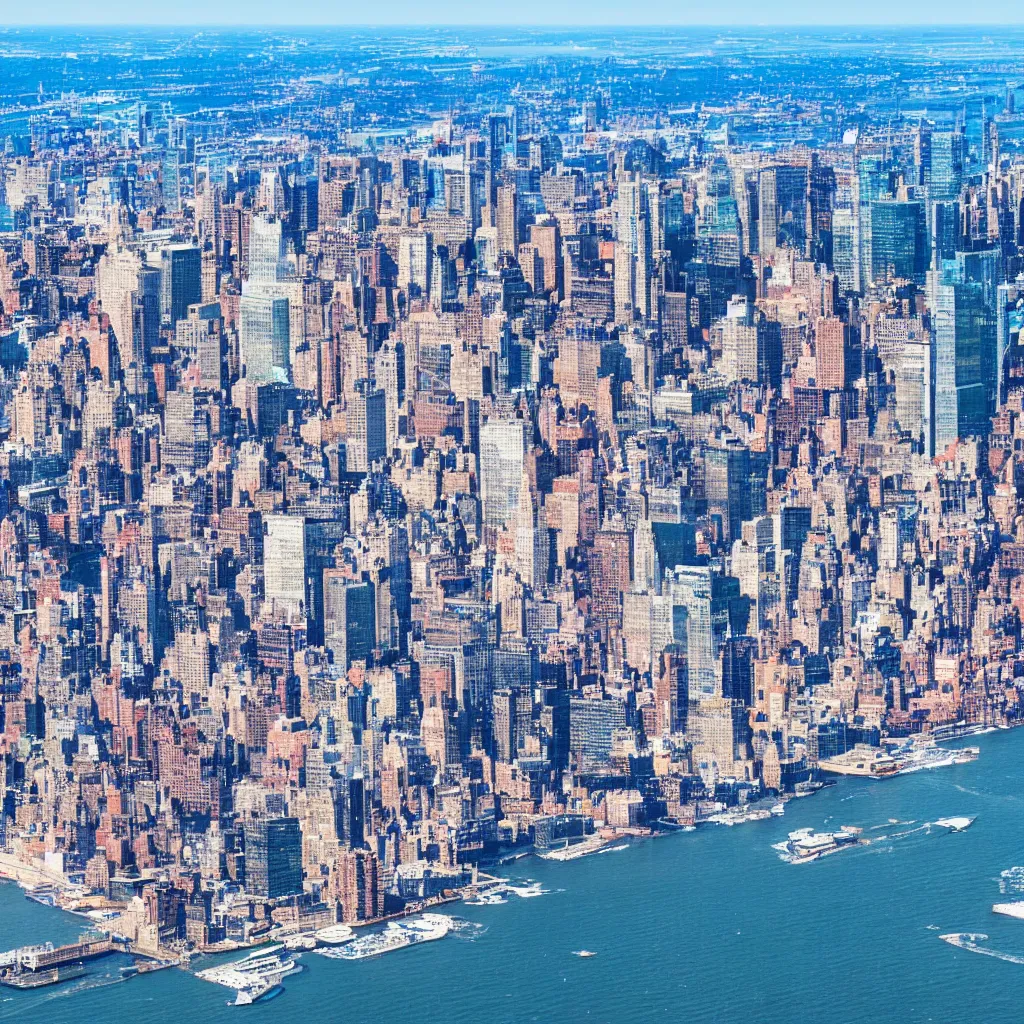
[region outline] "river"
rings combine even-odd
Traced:
[[[116,962],[102,961],[92,968],[98,975],[29,994],[0,988],[0,1021],[34,1019],[60,1024],[181,1024],[181,1020],[369,1024],[410,1021],[480,1024],[681,1021],[691,1024],[792,1024],[796,1022],[1017,1022],[1024,993],[1024,965],[955,947],[939,939],[942,933],[986,932],[985,948],[1007,956],[1024,956],[1024,921],[992,915],[991,903],[1017,898],[1001,873],[1024,862],[1024,729],[973,738],[983,749],[979,761],[882,780],[847,779],[809,798],[790,801],[783,818],[628,842],[628,847],[565,863],[526,858],[502,870],[504,877],[538,880],[546,894],[493,906],[449,905],[441,910],[476,924],[461,934],[359,963],[331,960],[306,952],[304,973],[285,979],[285,992],[267,1003],[228,1009],[229,991],[174,969],[117,982]],[[45,940],[68,941],[82,930],[78,918],[28,902],[13,883],[0,886],[0,949]],[[798,827],[861,826],[874,843],[808,864],[785,864],[772,846]],[[961,834],[917,826],[950,815],[978,816],[974,826]],[[572,955],[582,947],[597,953],[589,959]]]

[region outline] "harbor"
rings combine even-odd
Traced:
[[[606,1005],[627,1012],[613,991],[600,1009],[590,1001],[584,978],[565,977],[571,1004],[543,973],[544,951],[584,951],[598,956],[602,971],[625,982],[631,976],[624,957],[665,954],[670,936],[679,934],[674,915],[685,914],[725,949],[770,949],[782,936],[802,956],[800,933],[785,923],[790,912],[809,920],[821,919],[820,878],[857,905],[867,924],[883,927],[863,893],[881,891],[890,899],[905,898],[914,875],[935,880],[925,894],[915,887],[907,941],[922,969],[937,978],[950,969],[973,976],[991,962],[970,946],[956,947],[952,955],[970,958],[970,965],[949,964],[950,945],[927,926],[939,925],[942,935],[985,932],[1005,950],[1024,949],[1021,921],[992,910],[991,879],[1020,861],[1024,832],[1001,795],[1024,783],[1024,773],[1009,752],[1019,748],[1024,734],[1014,731],[985,737],[983,758],[940,772],[916,772],[884,786],[865,778],[848,778],[820,791],[815,800],[788,800],[783,811],[742,830],[704,827],[651,840],[614,841],[599,848],[615,855],[586,855],[569,864],[550,858],[515,859],[461,903],[458,914],[477,929],[468,942],[460,929],[448,929],[443,941],[365,942],[354,958],[323,954],[345,948],[388,928],[336,925],[313,932],[317,952],[287,948],[309,937],[300,931],[225,962],[272,956],[301,968],[264,987],[243,978],[257,1008],[270,998],[281,1024],[304,1021],[312,1014],[328,1014],[342,997],[357,1024],[375,1019],[364,988],[393,976],[424,986],[435,973],[457,967],[461,973],[486,979],[492,957],[513,958],[531,975],[529,996],[572,1017],[582,1007],[608,1020]],[[53,1024],[74,1024],[95,1019],[118,1021],[111,995],[124,980],[146,992],[154,1024],[180,1024],[171,1009],[187,990],[189,1006],[208,1021],[229,1020],[241,990],[197,975],[220,966],[204,957],[194,960],[195,975],[178,970],[123,977],[118,964],[132,961],[117,951],[86,963],[86,975],[39,989],[8,989],[11,1008],[26,1013],[48,992],[69,996],[46,1004]],[[0,886],[0,912],[18,928],[33,919],[21,945],[71,945],[84,920],[27,898],[14,886]],[[835,833],[840,823],[862,828],[871,845],[857,844],[841,856],[818,858],[808,870],[793,870],[770,847],[798,829]],[[621,937],[636,903],[667,879],[699,874],[710,891],[700,899],[651,904],[653,932],[643,940]],[[888,963],[857,938],[860,927],[836,948],[851,977],[865,979],[865,971],[888,979]],[[469,994],[494,1020],[515,1024],[482,983],[470,982]],[[458,1000],[445,1016],[458,1024],[472,1024],[478,1011]],[[687,1000],[686,991],[655,982],[654,1000]],[[756,1014],[753,991],[741,988],[729,1006]],[[773,983],[779,996],[800,986],[784,968]],[[715,961],[698,956],[699,970],[726,983]],[[991,854],[973,838],[998,836]],[[413,1000],[397,999],[404,1013],[416,1013]],[[844,995],[856,1009],[858,996],[847,986]],[[919,1005],[930,1006],[930,998],[917,989]],[[788,1024],[788,1017],[756,1019]],[[584,957],[567,956],[582,969]],[[953,827],[974,819],[965,832]],[[1019,884],[1013,873],[1005,885]]]

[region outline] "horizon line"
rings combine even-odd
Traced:
[[[656,21],[623,23],[609,22],[584,25],[578,23],[544,22],[515,23],[497,22],[374,22],[318,20],[291,22],[260,22],[256,23],[199,21],[174,23],[152,21],[11,22],[0,28],[0,36],[21,30],[97,29],[102,28],[189,30],[225,29],[236,30],[346,28],[415,30],[426,29],[560,30],[582,32],[635,30],[682,29],[718,30],[730,32],[769,29],[886,30],[905,29],[924,30],[1009,28],[1024,29],[1024,14],[1019,21],[1008,21],[1004,18],[987,21],[955,22],[908,21],[892,22],[739,22],[733,23]]]

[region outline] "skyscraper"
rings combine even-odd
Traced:
[[[491,418],[480,428],[480,484],[485,526],[497,529],[511,520],[518,507],[526,453],[526,428],[523,420]]]
[[[929,265],[929,245],[924,206],[922,202],[891,199],[878,199],[871,203],[870,211],[871,233],[871,279],[878,284],[899,279],[911,281],[922,285]]]
[[[245,827],[245,883],[248,894],[272,899],[296,894],[302,892],[302,837],[299,820],[293,817],[266,818],[260,817],[247,823]]]
[[[373,463],[384,458],[387,453],[387,413],[385,392],[381,389],[373,387],[369,380],[363,379],[356,382],[353,395],[348,405],[347,415],[348,440],[346,446],[347,466],[348,472],[367,472]]]
[[[164,320],[173,327],[178,321],[186,318],[189,306],[202,300],[201,272],[201,254],[197,247],[185,244],[166,246],[161,253],[161,314]]]
[[[267,601],[272,603],[276,611],[296,616],[305,606],[306,598],[305,575],[306,554],[305,533],[305,522],[302,517],[282,514],[273,514],[265,517],[266,533],[264,544],[264,590]]]
[[[376,610],[373,584],[369,581],[361,582],[347,577],[339,570],[327,568],[324,572],[324,595],[325,645],[333,654],[335,662],[344,673],[355,661],[368,661],[376,644]]]
[[[616,238],[614,256],[615,319],[620,323],[630,323],[636,318],[645,319],[651,316],[650,291],[650,272],[651,250],[650,221],[646,187],[640,175],[632,172],[623,172],[618,184],[618,194],[614,204]]]
[[[289,302],[286,297],[263,293],[259,290],[244,291],[239,301],[239,341],[241,360],[247,377],[255,382],[287,380],[290,372],[290,335]]]

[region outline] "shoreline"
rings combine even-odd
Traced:
[[[778,818],[785,814],[759,813],[763,804],[786,804],[840,784],[843,776],[837,773],[815,789],[800,794],[788,793],[758,800],[755,814],[738,813],[726,820],[730,808],[711,817],[695,820],[693,824],[672,823],[669,828],[601,826],[579,843],[542,851],[535,848],[513,849],[482,863],[491,870],[519,862],[530,855],[551,862],[565,862],[607,853],[612,845],[638,839],[654,839],[711,825],[735,825]],[[29,890],[38,886],[51,886],[63,893],[73,889],[75,885],[44,866],[20,861],[9,853],[0,851],[0,881],[18,885],[26,899],[89,922],[93,930],[114,937],[113,922],[97,921],[86,912],[60,905],[59,899],[52,905],[32,899]],[[345,923],[354,929],[370,928],[406,918],[448,904],[465,903],[509,882],[506,878],[480,870],[481,878],[458,890],[449,890],[378,918]],[[301,932],[302,927],[266,931],[247,944],[233,941],[209,948],[186,951],[169,949],[153,952],[134,949],[126,942],[119,951],[144,960],[174,959],[181,968],[188,969],[193,959],[254,950]],[[965,727],[955,735],[935,742],[952,743],[977,736],[1016,731],[1023,722],[998,726],[979,724]],[[933,764],[915,766],[886,776],[874,776],[874,781],[919,773],[923,770],[951,767],[961,762],[944,759]],[[550,856],[545,854],[564,852],[585,845],[596,837],[602,840],[576,855]]]

